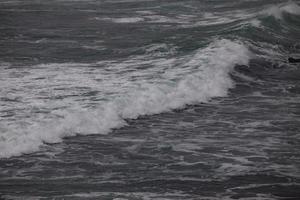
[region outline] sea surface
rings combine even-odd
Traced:
[[[81,0],[0,0],[0,199],[76,199],[131,200],[300,200],[300,64],[287,63],[289,57],[300,58],[300,1],[273,0]]]

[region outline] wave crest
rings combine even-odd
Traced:
[[[126,119],[135,119],[142,115],[147,115],[156,114],[174,109],[182,108],[187,105],[202,102],[206,102],[211,98],[227,95],[228,89],[233,87],[234,83],[231,79],[229,74],[233,69],[236,64],[240,64],[247,65],[250,58],[250,52],[244,45],[237,41],[223,40],[217,40],[205,48],[197,50],[193,54],[164,61],[169,64],[176,62],[179,67],[172,66],[165,70],[161,78],[155,82],[144,80],[139,81],[138,86],[130,88],[127,92],[115,96],[106,101],[101,103],[95,108],[85,108],[78,106],[74,106],[70,109],[52,111],[52,114],[57,115],[56,119],[46,120],[36,123],[33,122],[28,126],[14,124],[2,129],[2,133],[0,139],[0,157],[8,157],[37,151],[43,143],[54,143],[61,142],[64,137],[68,136],[94,134],[107,134],[113,129],[121,127],[126,125]],[[160,65],[159,61],[156,65]]]
[[[300,15],[300,6],[297,4],[291,1],[288,2],[288,3],[276,5],[270,7],[264,10],[263,13],[264,14],[266,15],[275,17],[277,19],[283,19],[283,14],[286,13],[296,15]]]

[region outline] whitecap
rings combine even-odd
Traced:
[[[97,17],[93,19],[105,21],[110,21],[116,23],[135,23],[144,21],[144,18],[140,17],[128,17],[112,18],[101,18]]]
[[[250,58],[250,51],[241,42],[222,39],[213,42],[205,48],[195,51],[191,54],[183,56],[167,58],[161,58],[137,57],[131,57],[130,60],[103,62],[97,63],[104,66],[95,69],[92,64],[69,63],[61,64],[48,64],[33,66],[25,73],[24,69],[10,69],[1,72],[8,74],[16,70],[23,75],[17,78],[6,76],[2,76],[8,78],[0,80],[2,86],[1,95],[13,93],[20,98],[20,103],[2,102],[1,113],[6,112],[5,110],[19,108],[11,118],[4,118],[0,123],[1,130],[0,141],[0,157],[8,157],[36,151],[45,143],[54,143],[61,142],[64,137],[69,136],[93,134],[106,134],[115,129],[126,125],[126,119],[135,119],[142,115],[151,115],[176,109],[183,108],[187,105],[208,101],[214,97],[226,96],[229,89],[235,86],[229,74],[237,63],[247,65]],[[96,91],[97,96],[87,96],[82,94],[91,91]],[[153,67],[141,69],[141,65],[152,65]],[[15,87],[15,91],[10,90]]]
[[[287,13],[295,15],[300,15],[300,6],[292,1],[287,2],[289,3],[280,4],[271,6],[272,7],[268,7],[262,11],[262,14],[265,15],[272,16],[276,18],[277,19],[281,20],[283,17],[283,13]]]

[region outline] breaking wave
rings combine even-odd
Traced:
[[[36,151],[45,143],[56,143],[61,142],[64,137],[69,136],[93,134],[107,134],[113,129],[119,128],[126,125],[126,119],[135,119],[142,115],[150,115],[168,111],[175,109],[183,108],[187,105],[195,104],[208,101],[214,97],[226,96],[229,88],[234,87],[234,82],[230,77],[230,73],[236,64],[247,65],[250,58],[251,54],[245,45],[238,41],[232,41],[224,39],[214,41],[206,47],[195,51],[191,54],[177,57],[169,58],[163,61],[157,58],[145,64],[152,65],[156,69],[160,69],[160,74],[153,72],[153,67],[145,70],[145,74],[153,76],[148,79],[144,77],[139,79],[137,74],[119,73],[123,76],[106,79],[113,82],[109,87],[110,92],[102,91],[103,100],[92,106],[81,105],[70,102],[63,106],[59,109],[49,110],[43,114],[38,120],[32,120],[26,124],[16,121],[12,123],[10,122],[1,122],[0,153],[0,157],[8,157],[15,156]],[[120,63],[108,62],[109,67],[118,65],[118,70],[122,65],[124,69],[134,71],[133,66],[137,68],[141,66],[141,62],[138,58],[132,59]],[[78,87],[85,82],[81,80],[85,76],[78,76],[79,83],[69,80]],[[54,69],[55,73],[59,73],[62,63]],[[35,68],[40,70],[49,69],[50,67],[40,66]],[[91,77],[87,77],[87,81],[92,78],[97,78],[97,75],[91,73]],[[36,79],[36,86],[41,85],[40,79]],[[85,63],[83,69],[87,71],[87,67]],[[44,117],[51,114],[51,118]],[[29,97],[30,94],[23,94]],[[117,91],[127,91],[122,93]],[[133,77],[138,77],[134,80],[133,81]],[[33,88],[35,86],[30,83]]]
[[[261,13],[266,15],[275,17],[277,19],[283,19],[284,12],[285,13],[286,13],[294,15],[300,15],[300,9],[299,5],[291,1],[288,2],[283,4],[274,5],[265,9],[265,10]]]

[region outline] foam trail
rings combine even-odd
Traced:
[[[143,80],[139,80],[134,87],[130,87],[126,93],[122,93],[109,98],[104,102],[100,102],[96,108],[85,108],[79,105],[71,108],[52,111],[52,114],[58,117],[36,122],[34,120],[26,125],[7,124],[0,129],[2,131],[0,139],[0,157],[9,157],[37,151],[43,143],[54,143],[61,142],[64,137],[68,136],[94,134],[107,134],[113,129],[126,125],[125,119],[135,119],[142,115],[148,115],[155,114],[181,108],[189,104],[196,104],[200,102],[206,102],[211,98],[227,95],[228,89],[233,87],[234,83],[231,79],[229,74],[237,63],[247,65],[250,58],[250,53],[246,47],[241,43],[223,39],[215,41],[207,47],[196,51],[191,55],[186,56],[155,63],[156,67],[165,63],[169,65],[175,62],[179,67],[171,67],[166,69],[162,77],[154,82]]]

